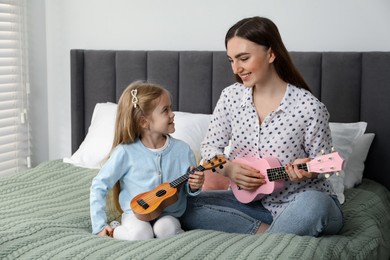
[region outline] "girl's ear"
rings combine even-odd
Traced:
[[[142,129],[146,129],[149,128],[149,122],[147,118],[143,116],[141,116],[140,121],[140,125]]]
[[[271,47],[270,47],[268,51],[269,59],[269,63],[273,63],[276,57],[274,52],[273,51]]]

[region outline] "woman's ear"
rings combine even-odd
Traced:
[[[269,63],[273,63],[276,57],[274,52],[273,51],[271,47],[268,49],[269,61]]]

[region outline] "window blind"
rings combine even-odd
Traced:
[[[6,175],[18,173],[30,167],[30,132],[28,120],[28,95],[29,89],[27,65],[28,64],[27,55],[26,23],[25,0],[0,0],[0,175]]]

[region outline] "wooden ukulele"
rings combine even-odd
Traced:
[[[215,157],[207,161],[190,171],[171,182],[166,182],[161,184],[154,189],[150,191],[142,193],[136,196],[131,200],[130,205],[137,218],[144,221],[150,221],[155,219],[162,213],[163,209],[170,205],[174,203],[178,200],[178,190],[181,186],[181,185],[187,181],[190,175],[196,171],[203,171],[211,169],[218,167],[222,168],[222,164],[226,163],[226,159],[221,155],[216,155]]]
[[[267,194],[270,194],[274,192],[279,191],[284,187],[284,179],[288,179],[289,176],[285,170],[285,167],[281,167],[279,160],[273,157],[266,158],[239,158],[232,161],[235,162],[253,167],[265,175],[266,183],[253,190],[245,190],[241,189],[233,182],[230,183],[232,191],[239,202],[248,203],[254,201],[259,200]],[[310,172],[325,173],[341,171],[344,161],[337,152],[334,152],[329,154],[317,157],[306,163],[295,165],[300,169]],[[325,174],[326,179],[331,175]]]

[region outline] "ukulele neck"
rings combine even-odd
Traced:
[[[190,174],[192,174],[196,171],[200,171],[199,172],[206,170],[205,169],[203,166],[199,165],[199,166],[191,170],[190,170],[185,174],[181,176],[173,181],[169,183],[171,187],[176,188],[178,188],[179,187],[189,179]]]
[[[285,169],[285,167],[277,167],[279,168],[275,168],[267,169],[267,174],[269,181],[273,181],[285,179],[286,179],[290,178]],[[308,168],[307,163],[303,163],[301,164],[293,165],[299,169],[304,169],[302,170],[308,171]]]

